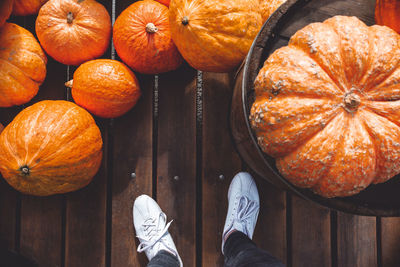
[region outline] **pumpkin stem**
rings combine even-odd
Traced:
[[[67,22],[68,24],[72,24],[72,23],[74,19],[73,13],[72,12],[68,12],[67,17]]]
[[[65,86],[69,88],[72,88],[73,86],[73,79],[71,79],[71,80],[65,83]]]
[[[181,21],[183,25],[186,25],[184,26],[188,25],[189,21],[188,17],[186,16],[185,15],[182,19],[182,21]]]
[[[29,175],[30,171],[29,167],[25,165],[26,166],[22,166],[20,169],[20,170],[22,174],[22,175],[26,176]]]
[[[155,33],[159,30],[158,29],[153,23],[148,23],[146,26],[146,32],[151,33]]]
[[[345,109],[349,112],[353,112],[357,109],[361,102],[360,96],[351,91],[349,92],[347,92],[344,97],[344,101]]]

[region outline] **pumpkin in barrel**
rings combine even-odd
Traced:
[[[280,173],[292,183],[300,187],[308,188],[325,197],[349,196],[359,192],[371,184],[382,183],[400,172],[400,36],[388,27],[376,25],[369,27],[355,17],[336,16],[321,23],[313,23],[300,30],[292,36],[288,45],[277,50],[266,60],[255,81],[255,97],[250,116],[251,126],[263,151],[276,159],[276,166]]]
[[[13,187],[22,193],[39,196],[44,196],[69,192],[80,189],[88,184],[99,169],[102,157],[102,140],[100,131],[91,115],[82,108],[71,102],[63,101],[42,101],[23,110],[16,117],[4,130],[0,135],[0,171],[5,180]]]

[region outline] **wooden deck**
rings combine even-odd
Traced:
[[[236,172],[248,169],[236,153],[231,138],[228,122],[234,73],[227,74],[201,73],[185,65],[175,72],[155,76],[138,75],[143,95],[136,107],[123,117],[111,120],[96,119],[102,131],[104,143],[104,155],[102,167],[90,185],[80,191],[68,194],[42,198],[21,195],[0,179],[0,247],[15,250],[38,262],[40,267],[97,267],[146,266],[146,256],[136,254],[137,243],[132,223],[132,205],[135,198],[143,193],[153,196],[173,222],[170,231],[186,266],[202,266],[207,267],[222,266],[223,259],[220,252],[221,236],[227,207],[226,196],[229,183]],[[275,188],[262,179],[256,177],[261,199],[261,210],[254,238],[261,248],[267,249],[290,267],[376,267],[400,266],[400,218],[361,217],[329,210]],[[71,77],[76,67],[68,67],[49,59],[47,79],[32,103],[45,99],[72,99],[63,84]],[[109,11],[117,15],[133,1],[123,0],[102,1]],[[0,122],[8,124],[23,107],[0,109]],[[11,19],[34,33],[35,16],[24,18]],[[110,48],[105,58],[115,58],[115,52]],[[335,8],[328,7],[326,11],[334,14]]]

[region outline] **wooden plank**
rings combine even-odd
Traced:
[[[202,227],[202,266],[223,266],[223,258],[221,252],[221,238],[227,210],[227,193],[230,182],[235,174],[241,169],[241,162],[235,150],[231,139],[228,118],[230,107],[232,92],[232,86],[229,74],[203,73],[203,120],[202,143],[202,214],[203,218]]]
[[[62,243],[62,197],[60,196],[42,197],[42,198],[23,195],[22,198],[21,223],[21,254],[36,261],[40,267],[47,267],[61,266],[62,262],[61,254],[62,250],[61,241]]]
[[[258,247],[267,251],[282,262],[286,264],[287,260],[286,218],[286,192],[277,188],[262,178],[252,173],[252,174],[256,181],[260,197],[260,211],[256,227],[253,238]]]
[[[382,256],[382,267],[400,266],[400,252],[399,254],[400,248],[400,218],[381,218],[381,234]]]
[[[310,201],[309,202],[294,195],[292,197],[292,249],[292,259],[293,267],[308,266],[321,266],[328,267],[332,266],[331,259],[331,248],[330,215],[329,209],[320,206]]]
[[[17,216],[19,215],[18,204],[18,192],[11,188],[7,183],[0,175],[0,249],[15,250],[19,250],[19,240],[16,240],[17,220]],[[0,115],[0,122],[5,126],[9,124],[22,108],[18,107],[13,107],[11,108],[1,108]]]
[[[148,76],[140,78],[140,83],[142,91],[142,96],[135,107],[129,112],[123,116],[114,120],[113,139],[113,155],[112,206],[111,260],[111,266],[145,266],[147,260],[144,253],[138,256],[136,249],[139,244],[135,237],[134,228],[132,222],[132,209],[135,198],[142,194],[152,195],[152,105],[153,77]],[[135,178],[131,178],[133,173],[135,173]]]
[[[157,200],[163,210],[169,218],[175,221],[169,229],[185,266],[195,266],[196,254],[196,205],[195,201],[196,189],[196,76],[197,72],[186,65],[178,70],[167,74],[160,75],[159,80],[158,136],[157,169]]]
[[[90,184],[85,188],[76,192],[67,195],[66,209],[65,252],[65,267],[86,266],[96,266],[100,267],[105,266],[106,244],[106,224],[107,170],[106,164],[107,160],[107,138],[107,121],[97,120],[103,136],[103,160],[101,168]]]
[[[364,267],[372,267],[377,266],[377,253],[376,230],[376,218],[374,217],[357,216],[339,212],[337,217],[338,217],[337,223],[338,227],[337,232],[338,254],[338,266],[349,267],[357,266]]]

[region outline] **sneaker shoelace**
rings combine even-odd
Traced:
[[[161,212],[158,218],[150,218],[145,221],[142,226],[144,229],[144,236],[137,236],[141,242],[137,249],[138,252],[142,252],[152,248],[157,242],[160,242],[166,247],[172,251],[174,251],[173,249],[169,248],[168,244],[166,244],[163,238],[167,233],[168,229],[172,222],[172,220],[162,228],[159,225],[166,221],[166,214]]]
[[[245,196],[241,196],[239,200],[237,215],[235,219],[233,220],[243,225],[244,224],[245,225],[244,229],[246,232],[245,234],[250,237],[250,233],[248,229],[248,224],[249,220],[252,220],[254,216],[254,212],[257,212],[258,208],[258,204],[255,202],[250,200],[246,197]]]

